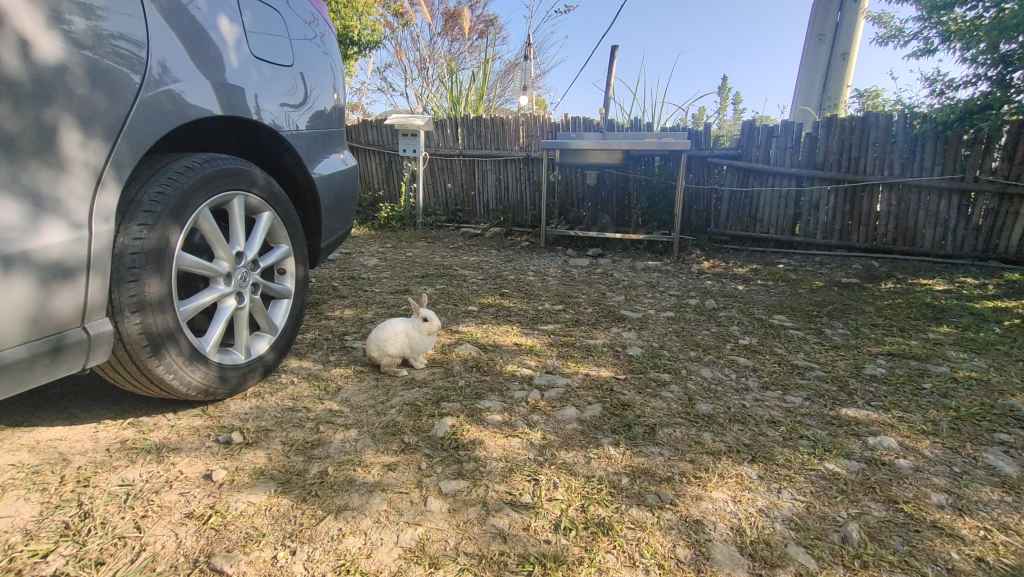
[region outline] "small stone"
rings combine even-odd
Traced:
[[[547,374],[541,374],[535,376],[533,379],[533,385],[537,387],[563,387],[570,384],[570,380],[562,376]]]
[[[629,319],[638,319],[642,318],[643,314],[638,312],[627,310],[621,310],[620,313],[623,316]]]
[[[1013,459],[1002,452],[1002,450],[996,447],[991,447],[985,451],[982,455],[983,460],[1002,474],[1011,477],[1015,477],[1019,476],[1021,470],[1020,465],[1016,463]]]
[[[748,368],[753,366],[753,362],[743,357],[735,356],[728,356],[727,358],[732,361],[739,366]]]
[[[790,559],[807,569],[815,573],[819,572],[819,567],[816,562],[803,547],[791,542],[785,546],[785,552]]]
[[[993,436],[996,441],[1005,444],[1014,444],[1014,436],[1004,433],[995,433]]]
[[[653,380],[664,383],[670,382],[672,380],[672,376],[664,373],[651,373],[647,376]]]
[[[718,306],[716,302],[712,299],[706,299],[703,304],[705,308],[709,310],[713,310],[717,308]]]
[[[504,403],[494,400],[483,400],[476,403],[477,407],[484,410],[499,410],[504,408]]]
[[[944,508],[948,507],[950,504],[950,499],[948,495],[939,492],[929,491],[928,498],[929,503],[937,507]]]
[[[783,398],[784,402],[790,405],[800,405],[804,402],[803,398],[793,395],[785,395]]]
[[[431,433],[434,437],[443,438],[449,435],[456,423],[456,418],[448,416],[438,420],[433,427]]]
[[[242,560],[239,555],[226,553],[219,553],[212,556],[208,561],[208,566],[210,570],[218,574],[230,577],[236,575],[239,570]]]
[[[557,388],[553,388],[548,390],[543,393],[543,398],[548,401],[560,399],[565,393],[567,389],[559,387]]]
[[[840,531],[840,539],[841,543],[849,547],[854,548],[859,547],[863,539],[863,534],[859,524],[855,521],[849,521],[843,525]]]
[[[711,380],[715,377],[715,373],[711,369],[707,367],[701,367],[698,372],[701,377],[707,380]]]
[[[572,422],[578,419],[580,415],[580,411],[572,406],[568,406],[561,409],[555,413],[555,417],[562,421],[567,422]]]
[[[592,404],[585,407],[581,415],[582,418],[585,419],[593,418],[602,414],[603,408],[601,404]]]
[[[456,347],[453,352],[456,356],[471,357],[478,357],[482,355],[482,351],[475,346],[468,343],[463,343]]]
[[[885,376],[888,371],[884,368],[880,366],[874,365],[868,365],[863,369],[862,374],[866,376],[881,377]]]
[[[578,256],[578,254],[576,250],[570,248],[566,250],[566,255],[569,257],[574,257]]]
[[[687,306],[694,307],[699,305],[701,302],[697,299],[692,298],[684,301]]]
[[[227,471],[221,468],[217,468],[210,471],[209,476],[212,482],[219,484],[225,480],[227,476]]]
[[[599,265],[604,266],[608,265],[612,263],[612,260],[608,258],[597,258],[595,262]]]
[[[527,401],[532,402],[539,401],[542,397],[542,393],[536,389],[531,390],[527,396]]]
[[[866,468],[865,464],[858,461],[852,460],[845,460],[843,463],[846,471],[851,474],[856,474],[860,472]]]
[[[635,341],[639,339],[639,334],[635,331],[625,331],[621,333],[622,338],[627,341]]]
[[[796,328],[798,325],[785,316],[779,315],[773,315],[769,320],[769,322],[775,325],[780,326],[787,328]]]
[[[236,430],[229,434],[221,435],[216,439],[219,444],[232,445],[239,445],[245,443],[245,437],[241,432]]]
[[[502,227],[493,227],[489,229],[484,233],[485,238],[493,238],[499,236],[504,236],[506,233],[506,229]]]
[[[444,499],[433,496],[427,496],[425,503],[425,508],[428,512],[441,514],[448,512],[448,506]]]
[[[838,412],[839,415],[845,417],[857,420],[873,421],[880,420],[881,416],[876,412],[864,409],[856,408],[841,408]]]
[[[506,421],[506,416],[499,414],[490,414],[485,416],[484,421],[491,425],[500,425]]]
[[[712,567],[723,577],[749,577],[749,563],[732,545],[720,542],[712,542],[709,548],[709,561]]]
[[[915,465],[910,461],[906,459],[901,458],[893,461],[894,467],[901,472],[908,473],[912,471]]]
[[[704,402],[700,402],[695,405],[695,409],[698,414],[704,416],[710,415],[714,413],[714,408],[711,404]]]
[[[448,480],[443,480],[438,483],[438,486],[442,494],[446,496],[452,496],[464,491],[469,488],[470,484],[468,481],[462,480],[454,480],[450,479]]]
[[[587,258],[571,258],[567,261],[570,266],[581,267],[588,266],[591,262],[591,260]]]
[[[604,254],[602,249],[594,247],[596,248],[591,248],[586,251],[586,256],[594,258],[600,257]]]
[[[633,347],[628,347],[625,351],[626,354],[633,357],[638,357],[642,355],[644,351],[640,348],[635,346],[631,346]]]
[[[1024,417],[1024,402],[1016,399],[1005,399],[1000,402],[1002,406],[1011,412],[1016,413],[1020,416]]]
[[[877,450],[892,451],[897,451],[901,448],[896,440],[889,436],[876,436],[867,438],[866,441],[867,445],[872,448]]]
[[[516,390],[512,392],[512,398],[515,400],[525,400],[528,395],[528,391],[524,390]]]

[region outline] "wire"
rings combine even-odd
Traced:
[[[625,6],[628,0],[623,0],[613,18],[593,48],[585,61],[574,77],[570,84],[552,109],[553,111],[557,109],[591,60],[593,56],[615,23]]]
[[[484,157],[462,156],[447,156],[436,152],[432,155],[425,152],[423,153],[429,158],[425,161],[424,168],[431,157],[447,160],[486,161],[519,160],[534,158],[533,154],[525,153],[515,156]],[[385,148],[370,145],[366,145],[348,142],[348,146],[361,149],[380,152],[393,155],[401,155],[396,151]]]
[[[869,186],[910,183],[963,178],[963,175],[947,175],[949,176],[919,177],[840,184],[802,187],[732,187],[709,185],[698,185],[686,184],[685,188],[689,189],[710,190],[720,190],[742,192],[773,191],[797,191],[828,190]],[[630,172],[604,169],[599,171],[601,172],[639,178],[668,185],[675,185],[675,182]]]
[[[1024,186],[1024,182],[1017,182],[991,177],[980,177],[984,180],[988,181],[1002,184],[1006,185],[1019,186]]]

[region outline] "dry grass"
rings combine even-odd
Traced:
[[[821,576],[1024,575],[1024,479],[999,473],[982,456],[993,445],[1022,465],[1024,411],[1006,401],[1024,402],[1024,276],[996,271],[858,261],[692,253],[681,263],[648,264],[651,254],[616,254],[610,264],[572,269],[556,251],[520,250],[454,236],[360,233],[314,276],[313,299],[294,354],[268,383],[224,403],[199,405],[135,398],[81,377],[0,402],[0,575],[210,575],[209,559],[219,553],[235,554],[237,575],[713,575],[711,544],[730,544],[748,561],[751,575],[810,575],[785,553],[787,544],[798,543],[817,562]],[[375,321],[403,312],[404,296],[426,291],[448,327],[428,369],[403,379],[384,378],[365,364],[357,347]],[[526,400],[533,374],[545,371],[571,379],[559,399]],[[836,534],[847,521],[858,521],[865,538],[855,547],[838,541]],[[901,445],[897,452],[871,450],[865,438],[890,435]],[[556,413],[569,405],[601,414],[565,423]],[[245,434],[243,445],[219,446],[214,437],[237,429]],[[455,425],[444,439],[430,435],[437,419],[454,416]],[[479,358],[457,358],[451,351],[463,342],[483,350]],[[439,481],[466,481],[463,491],[443,496]],[[206,478],[216,467],[228,471],[222,485]],[[909,459],[913,469],[901,472],[895,459]],[[863,471],[849,473],[847,462],[863,463]]]

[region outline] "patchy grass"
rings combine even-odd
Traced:
[[[234,553],[236,575],[716,575],[712,552],[727,544],[745,560],[751,575],[912,576],[1021,575],[1024,571],[1024,477],[1000,473],[984,455],[994,447],[1012,464],[1024,467],[1024,275],[994,270],[856,260],[693,252],[678,263],[660,263],[647,254],[616,253],[609,263],[574,268],[559,254],[442,234],[360,232],[313,276],[313,295],[304,328],[292,355],[267,383],[226,402],[202,405],[136,398],[81,376],[0,403],[0,575],[211,575],[210,557]],[[405,312],[405,296],[426,291],[447,326],[428,368],[401,379],[383,377],[364,362],[359,344],[376,321]],[[795,542],[818,564],[817,571],[798,565],[785,550]],[[871,450],[865,439],[882,434],[897,440],[897,451]],[[852,520],[864,534],[857,545],[841,540],[838,531]],[[237,429],[246,437],[242,445],[220,446],[213,439]],[[533,386],[534,374],[564,376],[562,386]],[[482,349],[479,358],[458,357],[451,351],[463,342]],[[443,438],[431,434],[435,422],[450,415],[455,424]],[[219,485],[208,476],[216,468],[228,474]],[[446,495],[442,481],[465,482]]]

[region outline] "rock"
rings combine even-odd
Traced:
[[[506,229],[502,227],[492,227],[487,230],[484,234],[484,238],[493,238],[499,236],[504,236],[506,233]]]
[[[886,376],[888,372],[885,368],[877,365],[868,365],[862,370],[862,374],[866,376],[881,377]]]
[[[858,461],[852,460],[843,460],[843,464],[846,471],[851,474],[856,474],[860,472],[866,468],[865,464]]]
[[[561,376],[549,374],[541,374],[535,376],[532,381],[534,386],[539,387],[563,387],[570,384],[570,380]]]
[[[621,333],[622,338],[626,341],[635,341],[639,339],[639,334],[635,331],[625,331]]]
[[[438,497],[432,496],[427,496],[425,503],[425,508],[428,512],[435,513],[446,513],[448,510],[447,502]]]
[[[217,553],[208,560],[208,568],[215,573],[229,577],[236,575],[239,572],[242,559],[239,555],[227,553]]]
[[[896,440],[889,436],[876,436],[867,438],[866,441],[867,445],[873,449],[887,451],[897,451],[901,448]]]
[[[440,404],[440,408],[446,411],[457,411],[462,408],[462,404],[458,402],[443,402]]]
[[[701,303],[698,299],[692,298],[684,301],[684,303],[688,306],[693,307],[697,306]]]
[[[1010,457],[1004,453],[998,447],[991,447],[982,454],[982,459],[989,465],[997,470],[1001,474],[1011,477],[1018,477],[1021,471],[1021,467]]]
[[[803,547],[791,542],[785,546],[785,552],[790,559],[807,569],[817,574],[819,570],[818,564],[816,562]]]
[[[527,399],[529,392],[525,390],[516,390],[512,392],[512,398],[519,401]]]
[[[527,397],[527,401],[531,402],[538,401],[542,398],[542,394],[538,389],[533,389],[528,393]]]
[[[749,577],[749,562],[731,545],[726,543],[716,542],[712,542],[708,550],[709,561],[713,569],[719,573],[722,577]]]
[[[477,407],[484,410],[499,410],[504,408],[504,403],[494,400],[483,400],[476,403]]]
[[[608,258],[597,258],[595,262],[599,265],[604,266],[608,265],[612,263],[612,260]]]
[[[434,437],[443,438],[449,435],[457,422],[455,418],[449,416],[438,420],[433,427],[431,433]]]
[[[492,426],[497,425],[503,424],[506,420],[506,416],[499,414],[489,414],[484,417],[485,422]]]
[[[844,545],[853,548],[859,547],[863,540],[863,534],[859,524],[855,521],[849,521],[844,524],[840,530],[840,542]]]
[[[714,413],[714,408],[711,404],[704,402],[700,402],[695,405],[695,409],[698,414],[704,416],[710,415]]]
[[[586,256],[596,258],[603,256],[603,250],[595,247],[596,248],[591,248],[586,251]]]
[[[441,480],[438,484],[439,489],[444,496],[453,496],[464,491],[470,487],[470,482],[463,480],[448,479],[450,480]]]
[[[707,367],[701,367],[698,372],[701,377],[707,380],[711,380],[714,379],[715,375],[714,371]]]
[[[1003,399],[1000,403],[1003,407],[1011,412],[1016,413],[1019,417],[1024,417],[1024,402],[1016,399]]]
[[[480,230],[475,228],[470,228],[461,228],[459,231],[460,236],[467,238],[477,237],[482,234]]]
[[[588,266],[591,262],[591,260],[587,258],[571,258],[567,261],[570,266],[581,267]]]
[[[728,356],[727,358],[732,361],[739,366],[748,368],[753,366],[755,364],[751,361],[743,357],[735,356]]]
[[[621,310],[620,313],[623,316],[629,319],[638,319],[642,318],[643,314],[638,312],[627,310]]]
[[[219,444],[232,445],[239,445],[245,443],[245,437],[241,432],[236,430],[228,434],[218,436],[216,440]]]
[[[666,311],[659,313],[658,317],[668,319],[673,318],[677,315],[674,312],[670,311]]]
[[[839,415],[845,417],[857,420],[872,421],[881,420],[881,415],[873,411],[857,408],[841,408],[838,412]]]
[[[463,343],[458,346],[453,350],[454,354],[458,356],[471,357],[478,357],[482,355],[482,351],[478,348],[468,343]]]
[[[561,409],[555,413],[556,418],[564,422],[572,422],[578,419],[580,415],[580,411],[572,406],[568,406]]]
[[[713,310],[717,308],[717,302],[712,299],[706,299],[703,304],[705,308],[709,310]]]
[[[548,390],[543,393],[543,399],[548,401],[560,399],[565,393],[567,389],[559,387],[557,388],[553,388]]]
[[[215,483],[220,484],[226,479],[227,475],[227,471],[221,468],[217,468],[210,471],[209,476],[210,480]]]
[[[784,402],[789,405],[799,405],[803,404],[804,400],[803,398],[793,395],[786,395],[782,398]]]
[[[566,250],[566,255],[571,258],[573,257],[577,257],[578,255],[577,251],[571,248]]]
[[[664,373],[649,373],[647,376],[653,380],[664,383],[670,382],[672,380],[672,376],[668,374]]]
[[[928,498],[929,503],[937,507],[944,508],[948,507],[950,504],[950,499],[948,495],[939,492],[929,491]]]
[[[641,348],[634,346],[626,348],[625,353],[628,355],[634,357],[638,357],[643,354],[643,350]]]
[[[602,414],[603,408],[601,404],[592,404],[585,407],[581,414],[582,419],[586,419],[593,418]]]
[[[906,459],[901,458],[893,461],[893,464],[896,469],[903,473],[908,473],[912,471],[915,465],[910,461]]]

